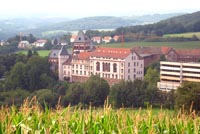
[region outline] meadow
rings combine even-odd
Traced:
[[[200,41],[187,41],[182,42],[126,42],[122,44],[123,43],[117,43],[107,44],[103,44],[99,46],[112,47],[123,47],[128,48],[138,46],[155,46],[153,47],[167,46],[172,47],[176,49],[191,49],[200,48]]]
[[[37,51],[39,55],[39,56],[44,57],[49,55],[50,51],[51,50],[39,50]],[[20,50],[22,51],[18,51],[17,53],[21,53],[22,54],[27,55],[28,51],[29,50]]]
[[[190,33],[186,33],[172,34],[167,34],[163,36],[165,37],[181,37],[192,38],[193,35],[196,35],[200,40],[200,32],[188,32]]]
[[[89,107],[88,109],[83,109],[76,107],[69,106],[64,108],[58,105],[56,109],[47,109],[49,108],[42,109],[36,100],[36,97],[31,100],[26,100],[20,108],[16,108],[14,105],[10,107],[1,107],[0,114],[0,134],[40,134],[196,134],[200,133],[200,118],[194,113],[188,114],[180,113],[174,114],[176,113],[170,111],[161,109],[155,111],[151,108],[143,109],[136,109],[138,110],[131,109],[127,110],[123,108],[119,109],[113,109],[109,104],[105,103],[104,107],[97,109],[93,107]]]

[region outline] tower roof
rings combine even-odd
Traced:
[[[83,31],[79,31],[74,42],[90,42],[90,39],[85,35]]]
[[[60,55],[68,55],[67,49],[66,49],[65,45],[63,46],[62,47],[60,51]]]

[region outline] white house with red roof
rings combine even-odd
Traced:
[[[91,39],[94,43],[101,44],[102,40],[103,39],[99,36],[94,36],[96,37],[92,37],[92,39]]]
[[[119,42],[120,40],[120,36],[119,35],[115,35],[113,38],[113,39],[115,42]]]
[[[70,39],[70,41],[72,44],[75,40],[77,36],[78,35],[72,35]]]
[[[105,43],[110,43],[110,42],[112,38],[111,36],[106,36],[101,40]]]
[[[42,39],[38,39],[40,40],[35,41],[32,45],[36,47],[44,47],[44,46],[47,42],[47,40]]]

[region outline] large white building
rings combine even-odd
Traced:
[[[75,39],[75,44],[73,48],[73,54],[71,54],[71,55],[67,53],[66,48],[62,47],[62,48],[59,53],[58,60],[58,65],[59,79],[62,80],[67,80],[71,82],[83,82],[87,80],[91,75],[98,75],[102,78],[106,79],[109,83],[111,85],[118,82],[122,80],[128,80],[143,79],[144,73],[144,62],[143,58],[138,55],[133,49],[129,48],[113,48],[99,47],[95,49],[92,49],[90,41],[83,33],[84,32],[79,32],[78,36],[77,34],[77,39]]]
[[[160,62],[160,82],[157,83],[158,88],[161,90],[169,91],[172,89],[176,89],[180,86],[182,82],[188,81],[195,82],[200,82],[200,63],[189,63],[175,62],[171,62],[164,61]]]

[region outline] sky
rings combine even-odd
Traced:
[[[170,13],[185,12],[183,13],[199,11],[200,9],[200,0],[0,0],[0,16],[6,17],[13,16],[17,17],[28,16],[34,16],[41,15],[39,16],[59,17],[63,16],[69,18],[78,18],[94,16],[126,16],[139,15],[154,14],[159,13],[161,14],[166,13]]]

